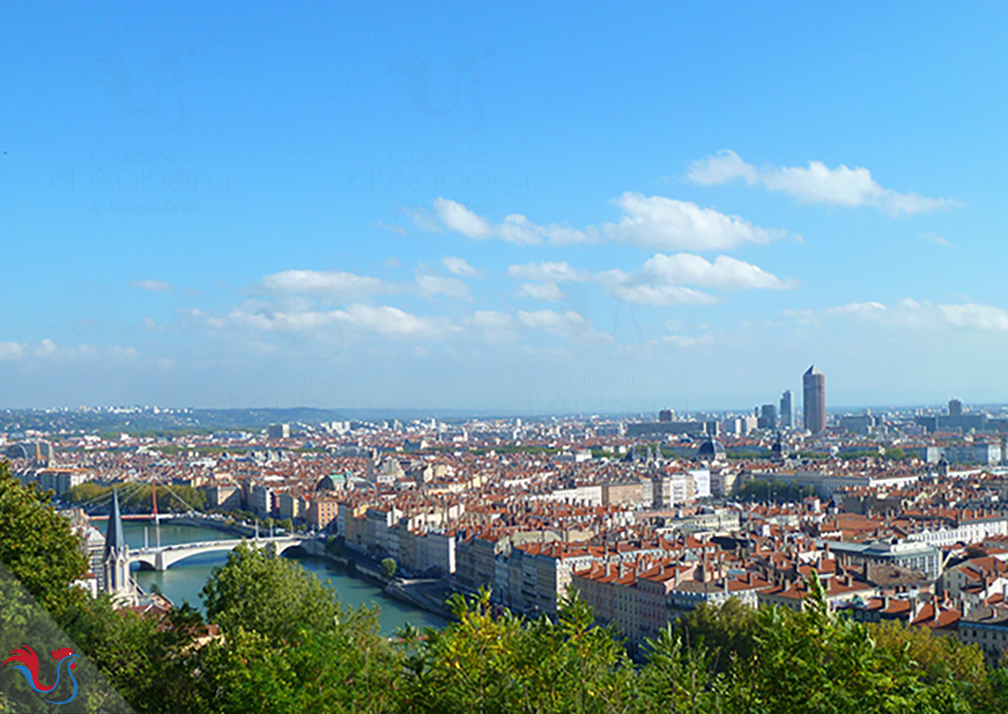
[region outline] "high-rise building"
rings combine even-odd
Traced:
[[[780,401],[780,426],[784,429],[794,427],[794,416],[792,392],[789,390],[785,390],[782,395]]]
[[[660,423],[668,423],[672,421],[673,417],[673,411],[669,409],[662,409],[659,413],[659,417],[658,419]]]
[[[820,433],[824,430],[826,421],[825,406],[825,375],[813,364],[803,375],[803,394],[804,428],[814,434]]]
[[[963,408],[962,402],[958,399],[954,398],[948,402],[948,408],[949,416],[953,416],[955,417],[962,416]]]
[[[766,404],[761,407],[760,415],[758,419],[758,428],[763,429],[772,429],[776,428],[776,407],[772,404]]]
[[[289,438],[290,434],[290,425],[285,423],[280,424],[271,424],[268,428],[268,436],[272,439],[276,439]]]

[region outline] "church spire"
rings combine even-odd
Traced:
[[[117,490],[113,488],[113,496],[112,507],[108,521],[103,558],[107,558],[112,551],[120,551],[124,550],[126,543],[124,535]]]

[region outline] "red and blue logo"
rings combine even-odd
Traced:
[[[0,668],[12,662],[12,667],[21,673],[30,687],[39,694],[47,694],[54,691],[60,685],[60,675],[61,669],[65,669],[67,675],[73,683],[73,693],[69,698],[61,701],[45,699],[46,702],[53,704],[65,704],[74,700],[78,693],[78,684],[72,671],[76,666],[76,660],[80,655],[74,653],[72,649],[64,647],[51,651],[51,655],[56,662],[56,680],[51,686],[43,686],[39,678],[39,665],[38,656],[32,648],[25,645],[10,652],[10,656],[0,664]]]

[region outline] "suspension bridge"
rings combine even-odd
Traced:
[[[272,546],[278,555],[290,549],[305,545],[307,539],[299,536],[289,535],[276,536],[271,528],[270,536],[260,535],[257,521],[253,538],[228,539],[165,545],[161,545],[160,524],[162,519],[168,520],[177,517],[173,514],[159,515],[157,507],[157,483],[152,477],[151,481],[152,513],[124,515],[120,519],[155,519],[155,545],[150,547],[146,526],[144,532],[144,547],[129,551],[129,561],[138,563],[142,568],[164,571],[173,565],[187,558],[208,553],[227,552],[244,543],[260,548]],[[126,503],[143,493],[146,482],[133,481],[128,483],[119,490],[122,495],[119,501]],[[107,499],[111,500],[111,492],[79,505],[83,507],[97,506]],[[180,502],[192,514],[192,507],[171,490],[167,485],[162,484],[170,495]]]

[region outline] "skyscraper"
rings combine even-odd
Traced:
[[[782,395],[780,401],[780,425],[782,429],[790,428],[794,426],[794,416],[792,392],[789,390],[785,390]]]
[[[963,411],[963,407],[962,403],[959,399],[953,398],[948,402],[948,408],[949,416],[962,416]]]
[[[776,407],[772,404],[762,405],[758,421],[758,428],[763,429],[776,429]]]
[[[825,427],[826,418],[825,411],[825,375],[813,364],[803,375],[803,394],[804,428],[814,434],[821,433]]]

